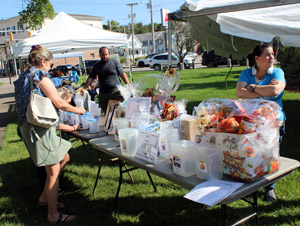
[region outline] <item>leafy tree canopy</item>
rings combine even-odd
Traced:
[[[28,26],[25,28],[29,28],[35,30],[37,27],[42,25],[45,18],[48,18],[53,19],[54,15],[54,10],[52,5],[51,5],[49,0],[22,0],[23,4],[27,5],[26,9],[25,9],[18,13],[21,17],[18,23],[19,26],[23,26],[24,23]]]

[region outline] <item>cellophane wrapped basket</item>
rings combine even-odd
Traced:
[[[254,181],[267,174],[277,171],[279,168],[279,134],[278,125],[280,113],[280,107],[276,102],[260,99],[245,99],[241,100],[229,99],[209,99],[204,101],[194,108],[193,114],[196,120],[196,125],[198,137],[197,142],[204,146],[213,144],[223,158],[223,174],[240,181],[249,182]]]

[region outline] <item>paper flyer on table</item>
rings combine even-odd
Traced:
[[[207,205],[211,207],[218,203],[227,197],[236,190],[243,185],[243,183],[226,181],[222,180],[210,180],[197,185],[188,193],[183,197],[186,198],[195,202],[196,202]]]

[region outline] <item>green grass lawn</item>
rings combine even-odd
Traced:
[[[114,199],[118,183],[118,166],[111,162],[109,156],[101,154],[102,164],[101,177],[94,197],[92,192],[97,170],[97,164],[98,152],[88,145],[89,153],[85,151],[80,141],[71,138],[73,146],[70,152],[71,160],[60,179],[61,187],[66,191],[58,198],[66,204],[65,213],[75,213],[79,219],[67,225],[87,226],[92,225],[221,225],[221,211],[220,204],[210,209],[182,198],[189,191],[154,175],[153,179],[158,191],[154,192],[146,174],[144,170],[137,170],[132,172],[136,184],[131,184],[128,175],[124,175],[124,182],[121,188],[118,208],[114,210]],[[40,193],[35,170],[24,145],[16,133],[16,114],[12,114],[11,122],[8,126],[5,140],[0,155],[0,226],[46,225],[47,208],[37,207],[37,200]],[[245,67],[234,67],[227,83],[228,90],[226,90],[225,79],[229,69],[225,68],[186,70],[180,73],[180,87],[175,94],[177,99],[185,98],[189,100],[187,108],[188,113],[192,113],[193,107],[198,105],[202,101],[209,98],[235,98],[235,87],[238,76]],[[263,190],[259,191],[258,197],[260,220],[261,225],[300,225],[300,194],[299,190],[300,176],[299,170],[295,170],[294,173],[278,181],[276,185],[277,202],[272,204],[263,202]],[[300,108],[300,93],[286,92],[284,96],[284,108],[287,114],[286,131],[281,148],[281,155],[300,160],[299,142],[300,126],[298,116]],[[229,219],[236,220],[244,215],[249,214],[252,209],[250,205],[242,201],[238,201],[229,205],[228,212]],[[134,80],[152,73],[146,72],[142,73],[133,73]],[[244,225],[253,225],[256,223],[252,220]]]

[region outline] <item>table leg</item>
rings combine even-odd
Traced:
[[[146,171],[150,181],[153,187],[155,192],[157,192],[156,186],[155,185],[149,172],[147,171]]]
[[[114,208],[116,208],[118,203],[118,198],[120,190],[123,180],[123,174],[122,169],[123,165],[123,161],[119,159],[118,161],[119,163],[119,175],[120,173],[119,179],[119,183],[116,195],[115,200]]]
[[[101,166],[101,159],[99,156],[98,161],[98,169],[95,182],[93,190],[93,196],[95,193],[98,182],[99,176],[100,176]]]
[[[88,150],[83,140],[81,139],[80,139],[87,153],[88,154],[89,154]]]
[[[132,184],[134,184],[134,180],[132,176],[131,172],[127,171],[129,172],[127,172],[132,182]],[[124,162],[125,169],[128,170],[128,167],[126,162]]]
[[[258,226],[260,225],[258,216],[258,212],[257,195],[257,191],[253,193],[252,194],[253,202],[245,198],[242,198],[242,200],[252,205],[254,212],[251,214],[243,218],[231,225],[232,226],[240,225],[241,224],[245,222],[254,217],[255,217],[256,225]],[[222,218],[222,225],[225,226],[227,225],[227,220],[226,209],[227,205],[225,204],[221,204]]]
[[[257,192],[254,192],[253,195],[253,203],[254,213],[256,213],[255,217],[256,223],[258,226],[260,225],[258,215],[258,211],[257,196]]]
[[[227,205],[225,204],[221,204],[222,219],[222,225],[225,226],[227,225],[227,221],[226,210]]]

